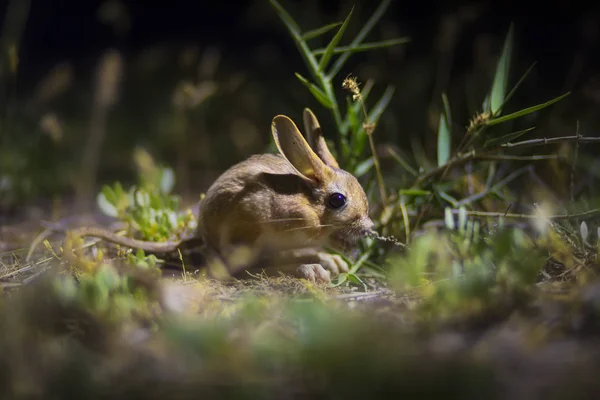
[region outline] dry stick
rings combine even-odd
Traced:
[[[447,163],[424,174],[417,178],[413,186],[417,186],[432,178],[441,174],[445,175],[447,169],[456,167],[462,165],[471,160],[484,159],[488,157],[499,150],[507,148],[521,148],[575,141],[581,143],[600,144],[600,137],[585,137],[576,135],[574,136],[568,136],[552,138],[533,139],[514,143],[506,143],[479,154],[473,151],[459,155],[451,160]]]
[[[533,214],[516,214],[500,212],[476,211],[467,211],[467,216],[478,217],[504,218],[511,219],[534,219],[541,218],[542,216]],[[600,209],[595,209],[573,214],[561,214],[545,216],[543,218],[551,220],[568,220],[582,218],[592,219],[593,218],[600,218]],[[458,214],[460,210],[450,210],[454,214]]]
[[[456,203],[456,208],[469,204],[482,198],[492,193],[505,186],[512,181],[522,174],[531,170],[531,164],[521,168],[514,171],[506,177],[499,182],[494,185],[489,187],[482,191],[474,194]]]
[[[387,198],[385,186],[383,179],[380,165],[375,146],[374,141],[372,137],[372,131],[370,128],[367,132],[371,149],[373,155],[374,165],[376,169],[376,174],[380,191],[380,195],[382,199],[382,204],[384,208],[387,203]]]

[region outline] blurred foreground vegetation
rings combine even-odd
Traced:
[[[507,21],[504,37],[476,37],[472,65],[457,72],[452,59],[463,29],[478,18],[478,7],[459,7],[442,18],[439,41],[427,56],[407,58],[414,33],[401,31],[389,16],[390,1],[339,8],[340,17],[330,21],[310,7],[270,0],[255,6],[248,15],[267,15],[274,34],[285,33],[290,49],[257,49],[255,58],[238,66],[215,48],[160,46],[130,55],[111,49],[101,56],[85,84],[69,63],[58,64],[28,93],[15,92],[20,34],[26,27],[28,2],[12,1],[6,16],[1,76],[6,101],[0,157],[0,273],[2,333],[0,337],[0,391],[6,398],[37,397],[222,397],[226,395],[255,398],[324,397],[381,397],[388,393],[445,398],[582,398],[596,390],[600,292],[597,279],[600,242],[597,153],[600,146],[593,81],[557,85],[565,90],[549,93],[535,72],[542,67],[518,52],[519,28]],[[285,114],[300,122],[303,107],[314,110],[341,164],[360,179],[368,194],[379,238],[364,239],[348,273],[325,286],[285,277],[219,281],[209,278],[191,249],[157,256],[79,237],[68,231],[79,225],[101,225],[143,240],[162,241],[181,237],[196,226],[193,205],[219,172],[250,154],[272,150],[267,129],[274,114]],[[121,29],[128,9],[119,1],[107,1],[99,11],[103,22]]]

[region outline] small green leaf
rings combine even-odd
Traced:
[[[542,104],[536,105],[504,116],[488,120],[486,123],[487,126],[498,124],[524,116],[545,108],[561,100],[570,94],[570,91],[560,96]]]
[[[335,22],[313,30],[307,32],[302,35],[302,39],[305,40],[309,40],[320,36],[341,25],[343,23],[341,22]]]
[[[63,275],[52,281],[54,289],[57,293],[60,298],[67,301],[71,301],[75,299],[77,295],[78,287],[74,277],[71,275]]]
[[[337,47],[333,49],[333,54],[355,53],[368,51],[378,49],[391,47],[396,45],[403,44],[410,42],[410,38],[405,37],[401,38],[391,39],[383,41],[370,43],[366,43],[354,46],[343,46]],[[325,53],[327,49],[323,48],[313,50],[313,55],[320,55]]]
[[[141,207],[147,207],[150,203],[150,197],[147,193],[140,189],[141,190],[139,190],[135,192],[135,196],[136,204]]]
[[[582,221],[580,225],[580,235],[583,240],[583,241],[587,241],[589,234],[588,226],[587,225],[585,221]]]
[[[107,185],[103,185],[101,193],[103,194],[106,201],[113,205],[117,205],[118,197],[115,191],[111,187]]]
[[[334,49],[341,39],[347,27],[353,12],[354,8],[353,7],[336,34],[329,43],[324,52],[319,62],[319,71],[324,71],[328,63],[333,55]]]
[[[445,109],[440,116],[438,129],[437,150],[438,166],[445,165],[448,161],[450,157],[451,147],[451,131],[449,107],[447,105],[447,99],[445,93],[441,96],[444,100]]]
[[[505,39],[502,53],[497,63],[495,75],[491,91],[490,104],[490,110],[493,115],[498,115],[505,100],[505,99],[510,67],[512,51],[513,28],[512,23]]]
[[[102,264],[96,274],[95,279],[99,286],[103,287],[110,291],[114,289],[120,285],[120,277],[116,269],[112,265],[108,264]]]
[[[493,147],[503,144],[520,137],[525,134],[535,129],[535,127],[531,127],[526,129],[510,133],[497,138],[488,139],[483,146],[484,148]]]
[[[459,217],[458,227],[460,232],[464,233],[467,223],[467,212],[466,207],[462,206],[459,209],[459,213],[458,217]]]
[[[113,217],[118,217],[118,211],[116,207],[112,203],[108,201],[104,192],[102,192],[98,194],[97,199],[97,204],[100,209],[105,215]]]
[[[150,254],[146,259],[150,267],[154,267],[156,264],[158,260],[156,256],[154,254]]]
[[[114,186],[114,190],[117,200],[118,200],[123,196],[124,192],[123,188],[120,182],[118,181],[117,181]]]
[[[352,132],[356,132],[360,129],[359,120],[355,106],[356,102],[352,101],[351,96],[346,96],[347,104],[347,111],[346,118],[347,122]]]
[[[455,229],[455,222],[450,208],[446,207],[444,210],[445,218],[445,224],[448,229],[453,230]]]
[[[373,157],[370,157],[365,160],[359,163],[354,170],[354,174],[357,178],[361,177],[371,170],[374,164],[374,160]]]
[[[326,108],[331,109],[333,108],[333,103],[323,91],[315,85],[307,80],[307,79],[298,73],[295,73],[296,77],[305,85],[317,100],[320,104]]]
[[[337,287],[345,283],[348,279],[348,274],[346,273],[340,273],[337,278],[337,282],[331,284],[331,287]]]
[[[170,193],[173,188],[175,184],[175,177],[174,172],[172,168],[167,167],[167,168],[162,169],[160,184],[161,193],[166,194]]]
[[[167,220],[171,228],[173,229],[177,227],[177,214],[173,211],[167,211],[166,214]]]
[[[348,280],[357,285],[362,285],[365,289],[365,290],[367,289],[367,285],[356,275],[351,273],[348,273],[347,278],[348,276]]]

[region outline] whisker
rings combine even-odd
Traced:
[[[267,223],[282,222],[297,221],[301,221],[305,219],[303,218],[300,217],[296,218],[289,218],[273,219],[262,222],[258,222],[261,224]]]
[[[299,230],[309,229],[318,228],[331,227],[335,227],[335,225],[331,224],[323,224],[314,226],[309,226],[290,228],[285,230],[282,232],[287,232]]]

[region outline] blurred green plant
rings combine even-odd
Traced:
[[[56,293],[60,298],[64,302],[73,304],[100,318],[107,323],[120,322],[142,317],[149,320],[153,314],[152,308],[157,295],[146,285],[142,284],[141,280],[133,274],[120,274],[112,264],[102,263],[91,273],[80,275],[77,280],[71,275],[65,275],[58,277],[53,280]]]
[[[172,168],[156,165],[147,152],[138,149],[136,156],[139,173],[139,184],[131,186],[126,192],[118,181],[111,186],[105,184],[97,197],[97,204],[105,214],[117,218],[126,223],[130,234],[134,234],[143,240],[154,241],[164,241],[172,239],[196,226],[196,220],[192,213],[179,213],[180,197],[171,193],[176,180]]]
[[[536,245],[521,229],[500,227],[493,233],[483,236],[476,232],[475,226],[470,224],[461,217],[458,226],[451,217],[446,219],[450,228],[440,233],[432,232],[416,238],[407,253],[389,259],[391,285],[400,293],[417,293],[421,298],[418,304],[420,312],[418,317],[438,320],[459,319],[485,313],[503,306],[512,306],[529,295],[538,279],[546,258],[544,250]]]

